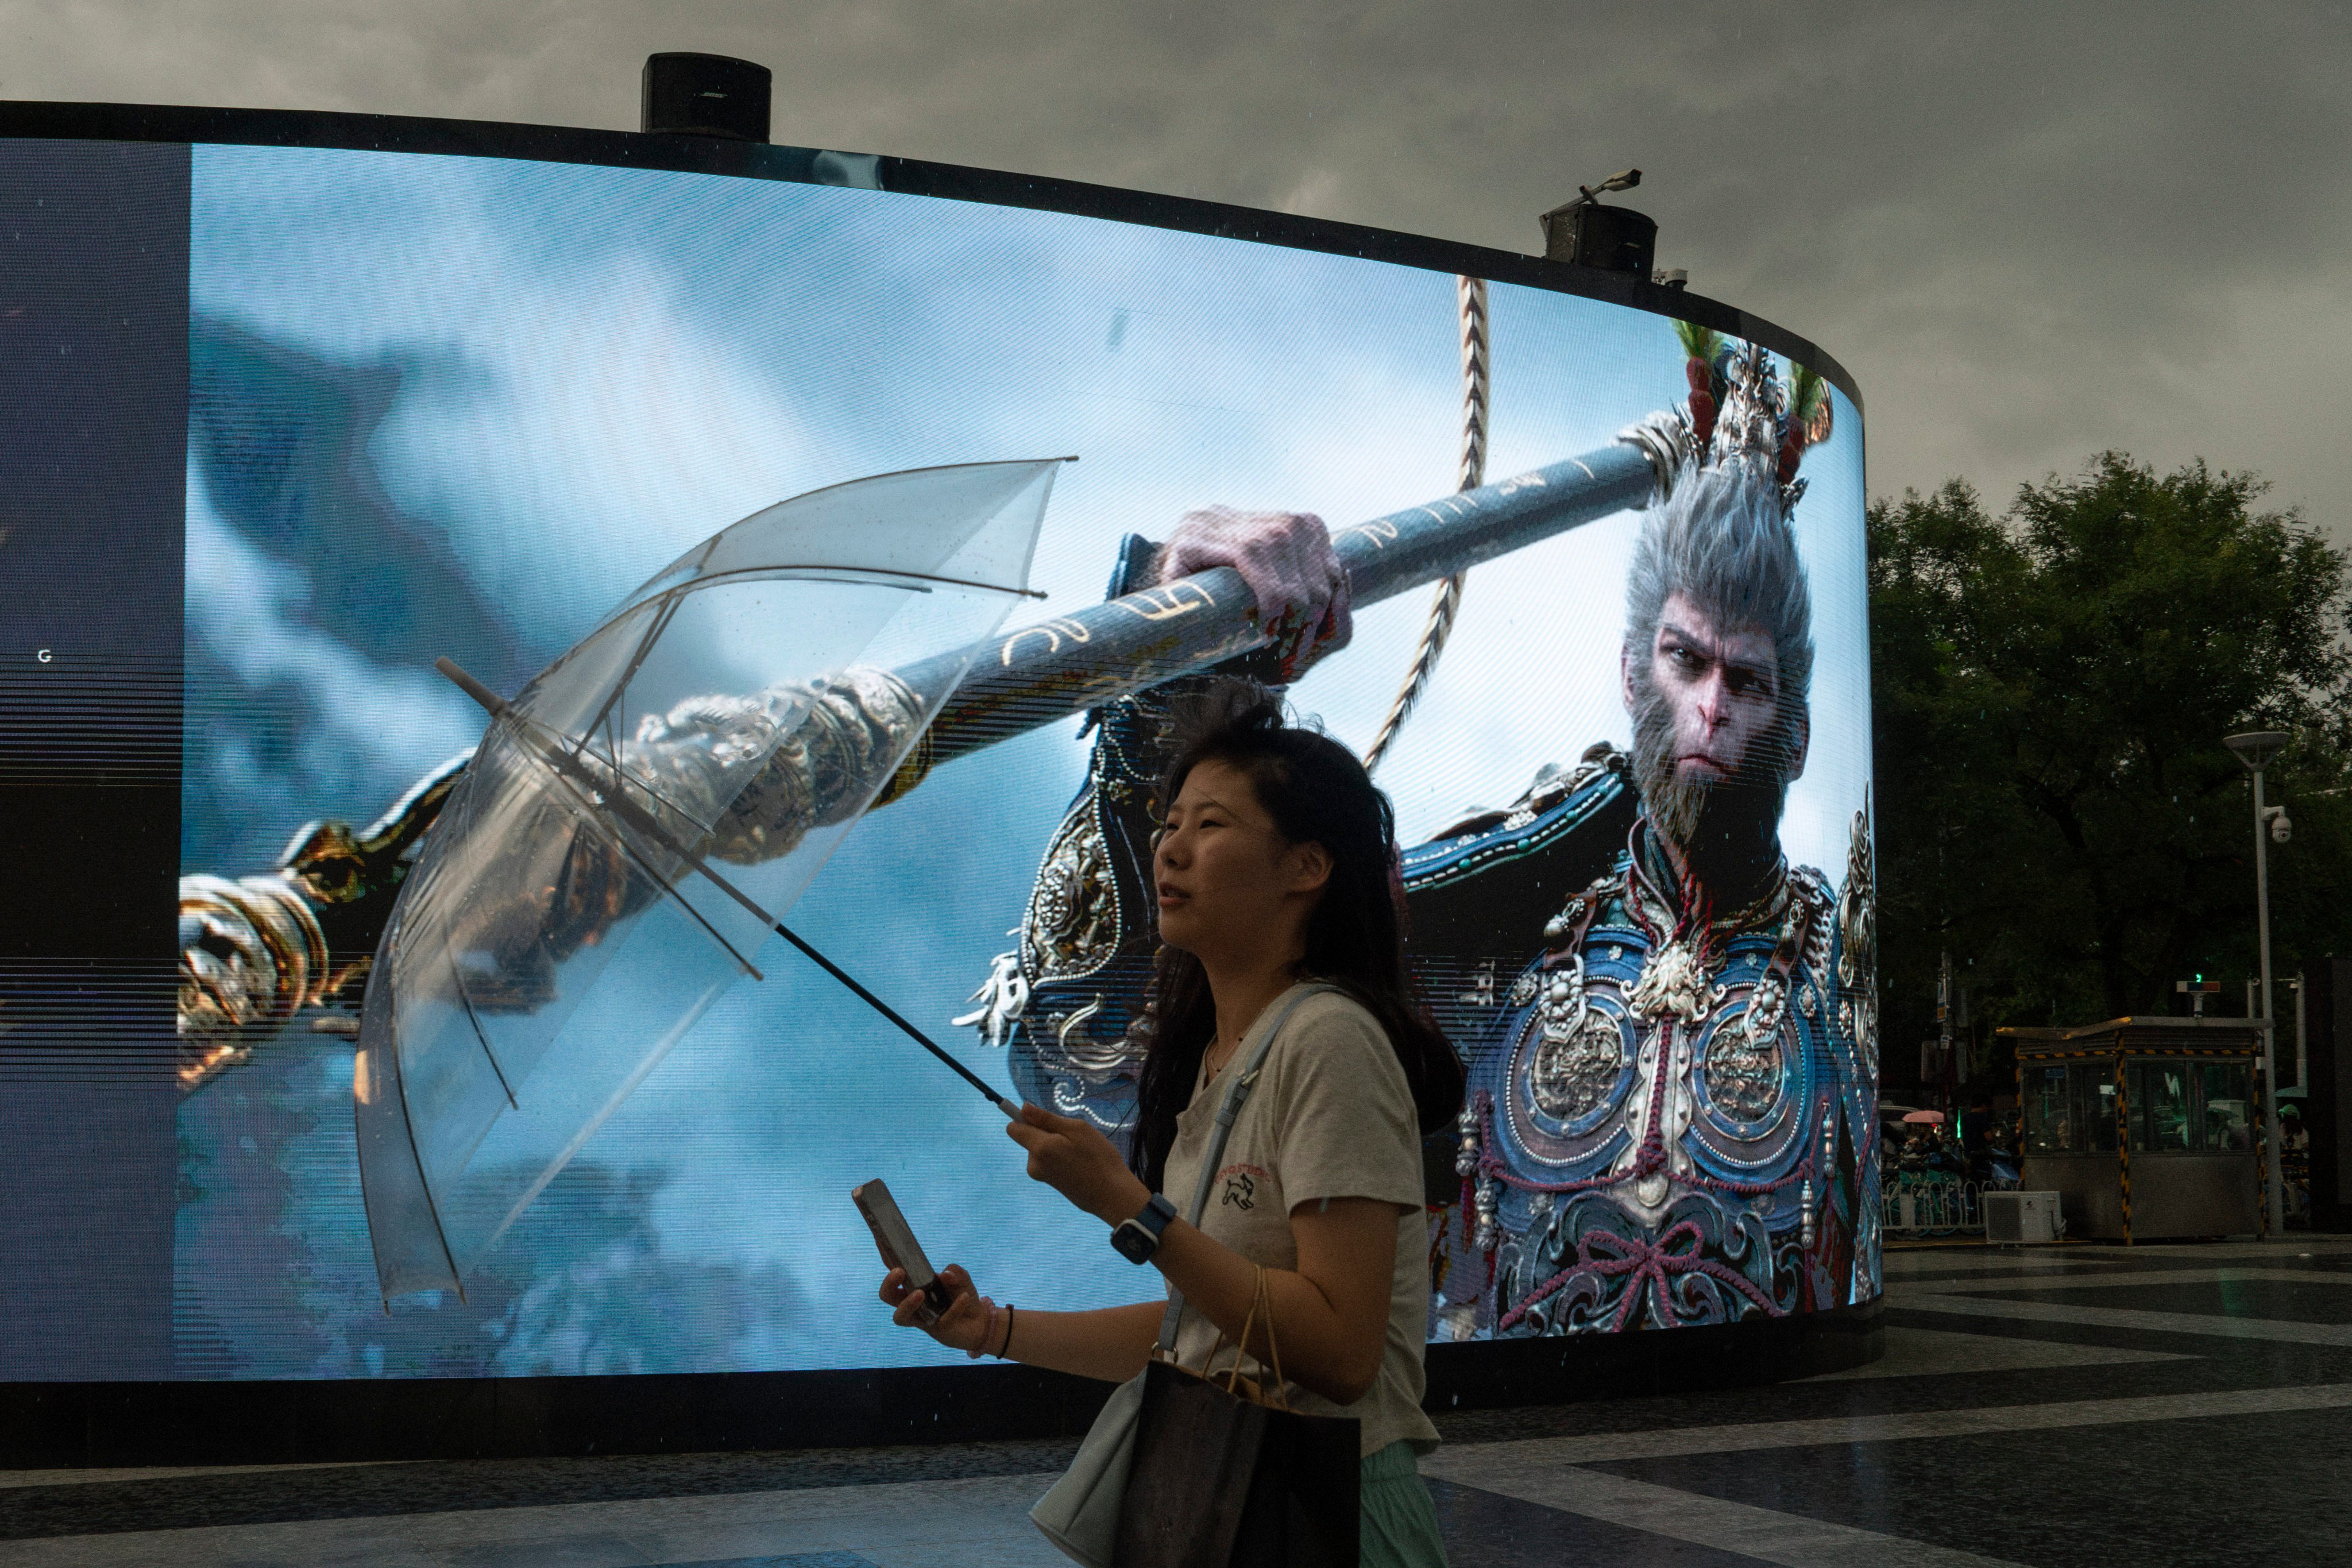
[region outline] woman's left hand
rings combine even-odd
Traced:
[[[1007,1133],[1028,1152],[1027,1173],[1032,1179],[1048,1184],[1077,1207],[1115,1226],[1141,1211],[1152,1194],[1128,1168],[1115,1145],[1087,1121],[1056,1115],[1033,1104],[1024,1104],[1020,1120],[1008,1124]]]

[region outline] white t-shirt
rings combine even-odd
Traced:
[[[1296,1269],[1297,1258],[1289,1215],[1300,1205],[1324,1199],[1363,1198],[1400,1205],[1389,1321],[1381,1367],[1370,1389],[1352,1405],[1341,1405],[1290,1382],[1284,1388],[1294,1408],[1305,1414],[1354,1416],[1361,1425],[1361,1452],[1367,1457],[1402,1438],[1424,1454],[1437,1446],[1437,1432],[1420,1405],[1425,1385],[1423,1357],[1430,1300],[1421,1142],[1408,1079],[1380,1023],[1360,1004],[1340,993],[1307,997],[1288,1016],[1230,1134],[1201,1227],[1208,1237],[1267,1268]],[[1164,1189],[1180,1212],[1187,1215],[1230,1072],[1247,1061],[1264,1030],[1284,1011],[1279,998],[1262,1013],[1216,1078],[1199,1087],[1177,1121],[1177,1134],[1166,1163]],[[1184,1367],[1202,1370],[1220,1335],[1205,1315],[1187,1308],[1180,1330],[1176,1352]],[[1216,1371],[1232,1365],[1231,1346],[1217,1359]]]

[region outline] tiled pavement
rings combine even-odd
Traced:
[[[1697,1568],[1765,1563],[1958,1568],[2352,1562],[2352,1237],[2271,1243],[2021,1252],[1953,1249],[1889,1253],[1887,1356],[1871,1367],[1780,1387],[1441,1416],[1447,1445],[1423,1462],[1456,1568],[1591,1563]],[[1041,1442],[945,1448],[473,1463],[0,1473],[0,1565],[171,1564],[173,1568],[833,1568],[1061,1564],[1024,1517],[1071,1447]]]

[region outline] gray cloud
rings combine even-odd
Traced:
[[[1872,489],[1880,493],[1965,475],[1992,494],[2114,446],[2167,466],[2197,456],[2273,478],[2276,500],[2352,539],[2352,447],[2337,435],[2333,376],[2352,308],[2352,194],[2339,170],[2352,140],[2351,42],[2343,5],[1700,5],[1119,4],[1061,0],[977,5],[857,0],[662,5],[609,0],[467,5],[450,0],[148,5],[93,0],[69,7],[0,3],[12,47],[0,83],[7,97],[279,106],[633,127],[641,56],[664,47],[742,54],[777,71],[777,139],[1008,168],[1291,210],[1525,250],[1536,247],[1535,215],[1585,181],[1630,163],[1646,171],[1636,203],[1661,221],[1661,262],[1689,268],[1696,287],[1819,341],[1855,373],[1868,399]]]

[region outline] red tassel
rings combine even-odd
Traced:
[[[1696,445],[1704,450],[1711,441],[1717,418],[1717,411],[1714,397],[1706,391],[1702,389],[1692,392],[1689,401]]]

